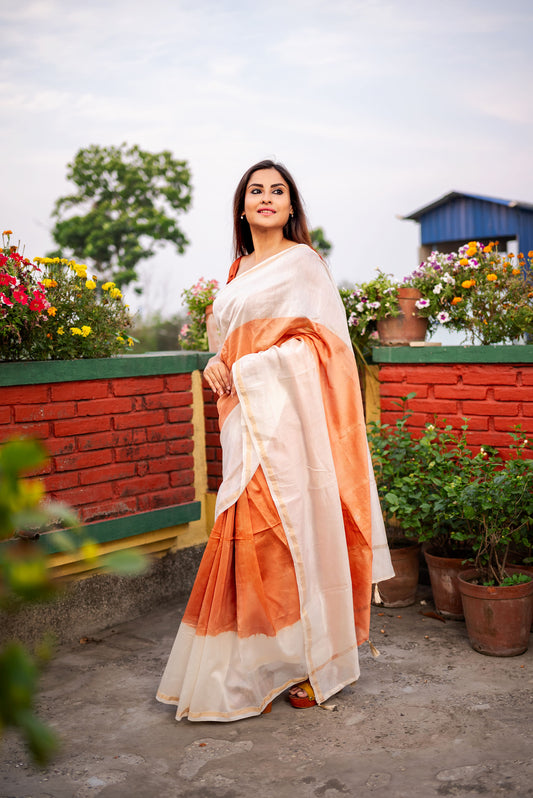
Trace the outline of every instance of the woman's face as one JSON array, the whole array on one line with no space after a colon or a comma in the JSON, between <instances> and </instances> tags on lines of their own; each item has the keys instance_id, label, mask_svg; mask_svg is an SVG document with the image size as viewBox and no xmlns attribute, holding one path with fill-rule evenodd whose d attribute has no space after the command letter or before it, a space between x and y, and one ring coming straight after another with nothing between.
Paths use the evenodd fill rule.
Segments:
<instances>
[{"instance_id":1,"label":"woman's face","mask_svg":"<svg viewBox=\"0 0 533 798\"><path fill-rule=\"evenodd\" d=\"M279 172L273 168L257 170L251 175L246 188L244 204L244 212L251 229L255 228L262 229L275 229L284 227L292 210L289 187Z\"/></svg>"}]
</instances>

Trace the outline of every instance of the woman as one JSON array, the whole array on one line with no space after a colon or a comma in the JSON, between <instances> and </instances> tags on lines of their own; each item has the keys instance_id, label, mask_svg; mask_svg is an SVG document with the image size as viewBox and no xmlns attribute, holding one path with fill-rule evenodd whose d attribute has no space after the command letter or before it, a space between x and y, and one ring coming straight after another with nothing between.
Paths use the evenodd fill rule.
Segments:
<instances>
[{"instance_id":1,"label":"woman","mask_svg":"<svg viewBox=\"0 0 533 798\"><path fill-rule=\"evenodd\" d=\"M205 368L204 377L217 395L223 453L223 480L217 497L216 520L157 695L160 701L177 705L176 719L230 721L267 711L273 698L288 688L291 704L305 708L323 701L359 677L357 646L368 639L372 583L393 576L369 455L357 375L343 305L328 268L312 248L302 204L294 180L283 166L264 160L249 169L240 181L234 200L235 259L227 283L214 302L214 315L224 343Z\"/></svg>"}]
</instances>

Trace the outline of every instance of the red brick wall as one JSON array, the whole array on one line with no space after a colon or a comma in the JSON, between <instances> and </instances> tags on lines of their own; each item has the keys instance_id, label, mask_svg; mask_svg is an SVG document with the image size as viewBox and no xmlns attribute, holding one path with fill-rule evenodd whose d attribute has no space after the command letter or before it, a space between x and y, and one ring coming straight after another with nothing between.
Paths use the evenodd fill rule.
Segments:
<instances>
[{"instance_id":1,"label":"red brick wall","mask_svg":"<svg viewBox=\"0 0 533 798\"><path fill-rule=\"evenodd\" d=\"M32 436L42 439L52 458L42 472L49 497L73 506L84 522L108 519L194 501L193 443L191 373L165 376L133 377L7 387L0 387L0 442L14 435Z\"/></svg>"},{"instance_id":2,"label":"red brick wall","mask_svg":"<svg viewBox=\"0 0 533 798\"><path fill-rule=\"evenodd\" d=\"M469 429L466 440L476 452L482 444L498 447L504 456L509 453L508 447L511 439L507 432L519 424L530 437L533 433L533 364L460 364L382 364L379 371L380 385L381 419L383 423L394 423L402 414L400 409L395 403L403 396L415 391L416 397L408 402L408 408L414 412L407 425L416 433L427 423L434 423L435 417L445 421L458 431L467 417Z\"/></svg>"},{"instance_id":3,"label":"red brick wall","mask_svg":"<svg viewBox=\"0 0 533 798\"><path fill-rule=\"evenodd\" d=\"M203 392L206 444L206 454L208 486L208 491L217 491L220 485L222 477L222 452L220 444L220 440L218 420L218 414L215 394L204 384Z\"/></svg>"}]
</instances>

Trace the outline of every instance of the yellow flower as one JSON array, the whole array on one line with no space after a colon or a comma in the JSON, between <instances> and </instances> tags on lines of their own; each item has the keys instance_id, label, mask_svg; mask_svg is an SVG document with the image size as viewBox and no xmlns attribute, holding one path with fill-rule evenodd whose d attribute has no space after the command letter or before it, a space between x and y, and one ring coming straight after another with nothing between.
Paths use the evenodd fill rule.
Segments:
<instances>
[{"instance_id":1,"label":"yellow flower","mask_svg":"<svg viewBox=\"0 0 533 798\"><path fill-rule=\"evenodd\" d=\"M71 333L73 336L78 335L82 335L82 331L80 328L76 327L72 327L71 329Z\"/></svg>"},{"instance_id":2,"label":"yellow flower","mask_svg":"<svg viewBox=\"0 0 533 798\"><path fill-rule=\"evenodd\" d=\"M134 344L134 340L132 338L128 337L127 342L128 346L132 347Z\"/></svg>"},{"instance_id":3,"label":"yellow flower","mask_svg":"<svg viewBox=\"0 0 533 798\"><path fill-rule=\"evenodd\" d=\"M87 337L91 332L92 331L91 327L87 325L83 325L81 329L81 334L82 332L83 337Z\"/></svg>"},{"instance_id":4,"label":"yellow flower","mask_svg":"<svg viewBox=\"0 0 533 798\"><path fill-rule=\"evenodd\" d=\"M487 275L487 280L492 282L497 280L497 275L493 273Z\"/></svg>"},{"instance_id":5,"label":"yellow flower","mask_svg":"<svg viewBox=\"0 0 533 798\"><path fill-rule=\"evenodd\" d=\"M60 259L57 257L51 260L52 263L56 264L60 264Z\"/></svg>"},{"instance_id":6,"label":"yellow flower","mask_svg":"<svg viewBox=\"0 0 533 798\"><path fill-rule=\"evenodd\" d=\"M64 330L62 326L57 329L57 331L58 335L62 335L64 334Z\"/></svg>"},{"instance_id":7,"label":"yellow flower","mask_svg":"<svg viewBox=\"0 0 533 798\"><path fill-rule=\"evenodd\" d=\"M57 309L53 306L50 306L47 310L48 315L51 316L55 316L56 314Z\"/></svg>"},{"instance_id":8,"label":"yellow flower","mask_svg":"<svg viewBox=\"0 0 533 798\"><path fill-rule=\"evenodd\" d=\"M56 280L49 278L43 278L42 283L45 287L49 288L50 287L57 287L58 284Z\"/></svg>"},{"instance_id":9,"label":"yellow flower","mask_svg":"<svg viewBox=\"0 0 533 798\"><path fill-rule=\"evenodd\" d=\"M117 288L112 288L109 292L110 296L114 299L122 298L122 294L120 290Z\"/></svg>"},{"instance_id":10,"label":"yellow flower","mask_svg":"<svg viewBox=\"0 0 533 798\"><path fill-rule=\"evenodd\" d=\"M451 302L452 305L455 305L463 301L462 298L463 297L454 297Z\"/></svg>"},{"instance_id":11,"label":"yellow flower","mask_svg":"<svg viewBox=\"0 0 533 798\"><path fill-rule=\"evenodd\" d=\"M124 342L124 338L120 335L118 335L116 340L120 343L122 343Z\"/></svg>"},{"instance_id":12,"label":"yellow flower","mask_svg":"<svg viewBox=\"0 0 533 798\"><path fill-rule=\"evenodd\" d=\"M113 282L107 282L102 285L102 290L107 291L110 289L115 287L115 283Z\"/></svg>"},{"instance_id":13,"label":"yellow flower","mask_svg":"<svg viewBox=\"0 0 533 798\"><path fill-rule=\"evenodd\" d=\"M85 284L87 289L92 290L94 290L96 287L96 283L92 280L87 280Z\"/></svg>"}]
</instances>

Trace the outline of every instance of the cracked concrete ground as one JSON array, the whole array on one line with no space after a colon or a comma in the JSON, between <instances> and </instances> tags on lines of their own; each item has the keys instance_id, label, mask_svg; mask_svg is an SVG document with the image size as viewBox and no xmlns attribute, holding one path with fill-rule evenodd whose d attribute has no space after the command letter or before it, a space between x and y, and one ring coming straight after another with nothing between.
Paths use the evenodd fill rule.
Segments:
<instances>
[{"instance_id":1,"label":"cracked concrete ground","mask_svg":"<svg viewBox=\"0 0 533 798\"><path fill-rule=\"evenodd\" d=\"M191 798L336 798L343 796L402 798L445 796L533 796L532 706L533 680L533 645L526 654L512 658L489 658L471 650L463 622L443 621L421 614L433 608L423 590L415 606L398 609L373 608L371 638L382 654L375 660L365 644L360 651L362 678L335 697L336 712L322 709L295 710L281 697L275 701L271 714L227 724L175 722L173 708L155 702L154 695L185 605L173 601L139 618L104 631L89 643L62 646L42 680L39 705L41 714L62 736L62 748L47 770L32 767L17 736L8 732L1 749L0 798L175 798L182 795Z\"/></svg>"}]
</instances>

